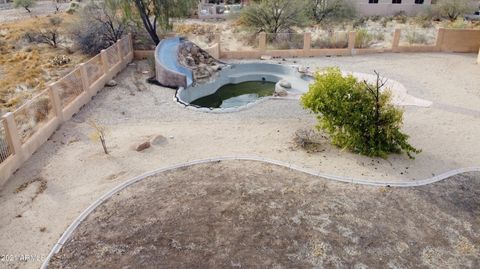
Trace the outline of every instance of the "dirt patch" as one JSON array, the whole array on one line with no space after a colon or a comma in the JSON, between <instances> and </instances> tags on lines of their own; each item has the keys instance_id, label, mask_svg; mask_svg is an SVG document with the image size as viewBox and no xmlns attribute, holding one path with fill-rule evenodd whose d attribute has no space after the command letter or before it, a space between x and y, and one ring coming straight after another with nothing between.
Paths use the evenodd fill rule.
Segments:
<instances>
[{"instance_id":1,"label":"dirt patch","mask_svg":"<svg viewBox=\"0 0 480 269\"><path fill-rule=\"evenodd\" d=\"M456 176L436 184L413 188L384 188L340 183L315 177L277 166L257 162L229 161L197 165L153 176L120 192L102 205L81 224L72 237L52 260L49 268L109 268L114 263L117 267L152 268L357 268L384 268L388 267L407 268L478 268L480 264L480 236L477 232L480 228L480 173L473 173Z\"/></svg>"},{"instance_id":2,"label":"dirt patch","mask_svg":"<svg viewBox=\"0 0 480 269\"><path fill-rule=\"evenodd\" d=\"M42 178L38 178L31 180L22 184L18 187L16 188L14 192L15 194L19 193L23 191L29 186L33 183L38 182L37 187L37 188L33 197L32 196L32 201L40 194L44 192L47 188L47 181Z\"/></svg>"}]
</instances>

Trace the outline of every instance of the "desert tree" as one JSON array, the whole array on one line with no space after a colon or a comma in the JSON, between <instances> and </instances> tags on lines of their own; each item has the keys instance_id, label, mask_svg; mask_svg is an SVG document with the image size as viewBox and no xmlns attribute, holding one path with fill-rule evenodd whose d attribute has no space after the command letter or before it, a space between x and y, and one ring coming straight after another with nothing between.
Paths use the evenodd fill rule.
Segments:
<instances>
[{"instance_id":1,"label":"desert tree","mask_svg":"<svg viewBox=\"0 0 480 269\"><path fill-rule=\"evenodd\" d=\"M48 24L45 28L41 29L38 35L38 40L40 43L44 43L49 45L54 48L57 48L60 42L60 34L59 30L60 26L63 21L63 19L59 17L50 17L49 20Z\"/></svg>"},{"instance_id":2,"label":"desert tree","mask_svg":"<svg viewBox=\"0 0 480 269\"><path fill-rule=\"evenodd\" d=\"M195 7L198 1L194 0L132 0L134 1L127 0L123 0L124 4L124 11L128 18L140 20L141 23L149 35L152 41L156 44L160 43L160 38L157 31L165 32L171 30L173 26L171 19L184 17L190 14Z\"/></svg>"},{"instance_id":3,"label":"desert tree","mask_svg":"<svg viewBox=\"0 0 480 269\"><path fill-rule=\"evenodd\" d=\"M71 32L76 43L84 53L94 55L113 44L125 34L130 24L130 23L127 17L123 12L124 4L123 0L106 0L99 2L91 2L85 6L80 11L80 21L72 26Z\"/></svg>"},{"instance_id":4,"label":"desert tree","mask_svg":"<svg viewBox=\"0 0 480 269\"><path fill-rule=\"evenodd\" d=\"M435 8L440 15L449 19L452 21L454 21L459 17L472 10L472 1L468 0L439 0L436 5Z\"/></svg>"},{"instance_id":5,"label":"desert tree","mask_svg":"<svg viewBox=\"0 0 480 269\"><path fill-rule=\"evenodd\" d=\"M355 16L355 9L353 5L349 2L345 0L308 0L308 10L310 14L316 22L320 23L328 19L333 19L337 20L342 19L351 18Z\"/></svg>"},{"instance_id":6,"label":"desert tree","mask_svg":"<svg viewBox=\"0 0 480 269\"><path fill-rule=\"evenodd\" d=\"M19 8L19 7L23 7L28 13L31 13L31 9L35 4L35 0L14 0L13 5L14 3L14 7Z\"/></svg>"},{"instance_id":7,"label":"desert tree","mask_svg":"<svg viewBox=\"0 0 480 269\"><path fill-rule=\"evenodd\" d=\"M259 32L263 31L269 33L276 33L291 30L292 27L303 25L306 21L306 16L305 1L301 0L296 1L282 0L262 0L260 1L254 2L250 5L242 10L240 17L241 22L245 25L254 29Z\"/></svg>"}]
</instances>

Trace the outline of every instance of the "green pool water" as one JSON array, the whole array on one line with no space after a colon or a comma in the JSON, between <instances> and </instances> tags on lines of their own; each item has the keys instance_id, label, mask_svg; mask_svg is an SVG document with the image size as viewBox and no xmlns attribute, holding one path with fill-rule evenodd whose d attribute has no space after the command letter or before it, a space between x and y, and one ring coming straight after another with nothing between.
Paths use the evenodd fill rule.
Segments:
<instances>
[{"instance_id":1,"label":"green pool water","mask_svg":"<svg viewBox=\"0 0 480 269\"><path fill-rule=\"evenodd\" d=\"M192 101L191 104L202 107L213 108L224 108L239 107L255 101L260 98L273 95L275 88L275 82L257 81L250 81L236 84L228 84L223 86L213 94Z\"/></svg>"}]
</instances>

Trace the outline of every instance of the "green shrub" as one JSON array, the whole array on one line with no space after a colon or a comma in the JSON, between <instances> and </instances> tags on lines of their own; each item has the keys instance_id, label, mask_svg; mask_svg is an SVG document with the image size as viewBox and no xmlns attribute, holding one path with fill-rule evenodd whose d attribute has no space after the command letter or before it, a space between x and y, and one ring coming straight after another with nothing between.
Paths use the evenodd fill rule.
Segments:
<instances>
[{"instance_id":1,"label":"green shrub","mask_svg":"<svg viewBox=\"0 0 480 269\"><path fill-rule=\"evenodd\" d=\"M363 28L356 31L355 43L355 47L358 48L369 48L372 43L374 39L374 36L368 32L368 30L364 28Z\"/></svg>"},{"instance_id":2,"label":"green shrub","mask_svg":"<svg viewBox=\"0 0 480 269\"><path fill-rule=\"evenodd\" d=\"M311 85L309 90L301 99L302 105L317 115L319 122L317 128L325 131L329 134L333 144L339 147L348 149L354 152L370 156L386 157L390 153L397 153L406 152L409 157L413 158L412 154L421 152L407 142L409 136L401 132L403 112L391 104L391 94L387 91L381 92L384 82L377 73L377 84L373 85L358 81L353 75L343 76L339 68L330 68L325 72L315 74L315 82Z\"/></svg>"}]
</instances>

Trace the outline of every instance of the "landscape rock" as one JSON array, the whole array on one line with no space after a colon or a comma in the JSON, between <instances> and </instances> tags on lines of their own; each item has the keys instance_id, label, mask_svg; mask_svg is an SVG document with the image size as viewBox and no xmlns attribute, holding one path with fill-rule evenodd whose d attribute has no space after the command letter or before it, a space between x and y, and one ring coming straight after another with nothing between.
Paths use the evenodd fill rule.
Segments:
<instances>
[{"instance_id":1,"label":"landscape rock","mask_svg":"<svg viewBox=\"0 0 480 269\"><path fill-rule=\"evenodd\" d=\"M291 83L286 80L283 79L279 81L278 84L282 87L286 89L290 89L292 87Z\"/></svg>"},{"instance_id":2,"label":"landscape rock","mask_svg":"<svg viewBox=\"0 0 480 269\"><path fill-rule=\"evenodd\" d=\"M219 70L221 70L225 64L217 60L210 55L204 50L199 47L190 41L186 41L179 46L179 47L177 56L180 64L192 70L194 78L195 83L205 83L214 79Z\"/></svg>"},{"instance_id":3,"label":"landscape rock","mask_svg":"<svg viewBox=\"0 0 480 269\"><path fill-rule=\"evenodd\" d=\"M263 55L259 58L262 60L271 60L272 58L272 56L267 55Z\"/></svg>"},{"instance_id":4,"label":"landscape rock","mask_svg":"<svg viewBox=\"0 0 480 269\"><path fill-rule=\"evenodd\" d=\"M298 67L298 72L300 73L304 73L302 74L308 73L309 69L308 71L308 67L303 66L299 66L301 67Z\"/></svg>"},{"instance_id":5,"label":"landscape rock","mask_svg":"<svg viewBox=\"0 0 480 269\"><path fill-rule=\"evenodd\" d=\"M113 79L109 81L104 85L108 87L113 87L118 85L118 83L114 80Z\"/></svg>"},{"instance_id":6,"label":"landscape rock","mask_svg":"<svg viewBox=\"0 0 480 269\"><path fill-rule=\"evenodd\" d=\"M150 141L145 141L147 142L144 142L136 146L135 150L139 152L140 152L146 149L151 147L151 145Z\"/></svg>"},{"instance_id":7,"label":"landscape rock","mask_svg":"<svg viewBox=\"0 0 480 269\"><path fill-rule=\"evenodd\" d=\"M281 97L287 96L288 94L288 93L287 89L286 89L279 84L281 83L277 83L275 86L275 89L274 96Z\"/></svg>"}]
</instances>

